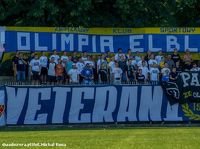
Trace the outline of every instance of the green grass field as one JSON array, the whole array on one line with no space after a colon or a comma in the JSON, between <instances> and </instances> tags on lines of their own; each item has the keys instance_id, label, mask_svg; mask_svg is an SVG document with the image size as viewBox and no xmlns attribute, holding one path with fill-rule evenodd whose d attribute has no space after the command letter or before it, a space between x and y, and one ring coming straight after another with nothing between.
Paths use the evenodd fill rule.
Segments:
<instances>
[{"instance_id":1,"label":"green grass field","mask_svg":"<svg viewBox=\"0 0 200 149\"><path fill-rule=\"evenodd\" d=\"M200 128L196 127L179 127L167 128L163 127L147 128L137 128L139 127L131 128L95 128L77 129L73 128L71 129L67 128L61 129L43 129L37 130L37 126L36 128L30 129L18 128L20 129L0 129L0 149L7 148L17 149L20 148L28 148L26 149L35 148L57 148L88 149L123 149L127 149L131 148L136 149L200 149ZM53 143L54 147L47 146L43 146L21 147L3 147L3 142L4 144L19 143L28 145L30 143L37 143L40 145L39 143L45 143L42 145ZM65 144L67 147L56 147L56 143Z\"/></svg>"}]
</instances>

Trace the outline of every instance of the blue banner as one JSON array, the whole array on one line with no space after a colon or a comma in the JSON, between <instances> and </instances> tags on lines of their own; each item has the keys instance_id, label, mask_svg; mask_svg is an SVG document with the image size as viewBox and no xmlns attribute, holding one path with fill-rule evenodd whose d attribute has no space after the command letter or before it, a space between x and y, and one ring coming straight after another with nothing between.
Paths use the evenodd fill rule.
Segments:
<instances>
[{"instance_id":1,"label":"blue banner","mask_svg":"<svg viewBox=\"0 0 200 149\"><path fill-rule=\"evenodd\" d=\"M164 52L172 52L174 48L180 49L178 50L183 53L186 49L190 49L191 52L200 52L200 42L196 42L200 40L200 34L131 34L125 35L117 34L105 35L81 33L70 33L48 32L42 32L30 31L32 32L24 31L6 31L5 36L5 48L6 52L12 52L20 50L27 51L46 51L50 52L54 49L57 49L57 51L65 51L70 52L75 51L79 52L86 51L92 53L103 53L106 51L117 52L118 48L122 48L125 53L129 49L131 49L133 53L137 51L141 52L145 52L150 49L153 52L157 52L161 50Z\"/></svg>"},{"instance_id":2,"label":"blue banner","mask_svg":"<svg viewBox=\"0 0 200 149\"><path fill-rule=\"evenodd\" d=\"M178 104L170 105L161 87L159 86L150 86L146 85L142 86L138 85L129 86L129 85L110 86L104 85L106 86L77 86L33 87L22 87L6 86L6 96L7 114L6 121L8 125L40 124L62 124L85 123L111 123L115 122L154 121L177 121L200 120L200 104L196 103L180 105Z\"/></svg>"}]
</instances>

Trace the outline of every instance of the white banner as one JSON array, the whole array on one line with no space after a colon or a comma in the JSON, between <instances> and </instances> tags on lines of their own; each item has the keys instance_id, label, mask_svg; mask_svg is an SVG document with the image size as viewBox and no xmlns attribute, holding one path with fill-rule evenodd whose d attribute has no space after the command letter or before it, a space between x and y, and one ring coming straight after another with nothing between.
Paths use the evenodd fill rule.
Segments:
<instances>
[{"instance_id":1,"label":"white banner","mask_svg":"<svg viewBox=\"0 0 200 149\"><path fill-rule=\"evenodd\" d=\"M5 99L5 95L4 90L0 90L0 126L4 126L5 124L5 104L4 106Z\"/></svg>"},{"instance_id":2,"label":"white banner","mask_svg":"<svg viewBox=\"0 0 200 149\"><path fill-rule=\"evenodd\" d=\"M172 106L168 103L167 99L160 86L146 86L134 85L130 86L122 85L115 86L105 85L99 86L61 86L63 87L55 86L38 87L18 86L6 86L6 124L9 125L43 124L60 124L83 123L105 123L139 121L178 121L189 120L184 116L184 112L180 113L178 103Z\"/></svg>"}]
</instances>

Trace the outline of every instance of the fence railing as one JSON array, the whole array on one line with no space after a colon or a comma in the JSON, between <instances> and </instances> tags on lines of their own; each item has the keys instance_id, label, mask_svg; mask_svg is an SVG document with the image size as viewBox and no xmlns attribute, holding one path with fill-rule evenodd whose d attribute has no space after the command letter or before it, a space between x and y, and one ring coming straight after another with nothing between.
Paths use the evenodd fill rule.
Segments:
<instances>
[{"instance_id":1,"label":"fence railing","mask_svg":"<svg viewBox=\"0 0 200 149\"><path fill-rule=\"evenodd\" d=\"M73 85L71 86L78 85L84 85L82 86L89 85L160 85L160 82L155 81L153 82L146 82L144 83L135 81L131 82L123 82L119 84L115 84L110 82L106 83L97 82L93 82L89 84L81 83L65 83L49 82L43 83L30 81L26 81L20 82L13 80L0 80L0 84L1 86L5 85L12 86L12 85L17 86L26 86L28 85L35 86L33 85L38 86L49 86L53 85L66 86Z\"/></svg>"}]
</instances>

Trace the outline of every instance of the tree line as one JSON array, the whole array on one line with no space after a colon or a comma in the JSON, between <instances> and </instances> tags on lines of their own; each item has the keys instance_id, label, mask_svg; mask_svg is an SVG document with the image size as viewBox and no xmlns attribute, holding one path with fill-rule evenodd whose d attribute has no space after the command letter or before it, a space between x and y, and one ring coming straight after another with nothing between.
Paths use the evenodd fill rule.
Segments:
<instances>
[{"instance_id":1,"label":"tree line","mask_svg":"<svg viewBox=\"0 0 200 149\"><path fill-rule=\"evenodd\" d=\"M200 1L196 0L129 0L0 0L0 25L3 26L58 26L81 27L164 27L168 27L172 26L177 27L181 27L185 26L192 27L200 26Z\"/></svg>"}]
</instances>

